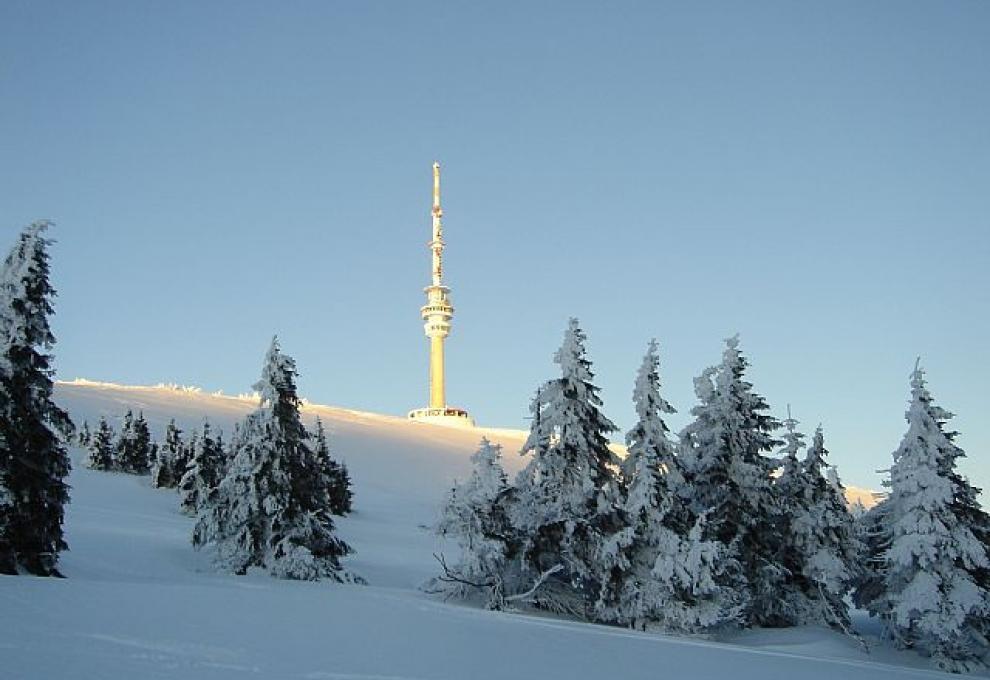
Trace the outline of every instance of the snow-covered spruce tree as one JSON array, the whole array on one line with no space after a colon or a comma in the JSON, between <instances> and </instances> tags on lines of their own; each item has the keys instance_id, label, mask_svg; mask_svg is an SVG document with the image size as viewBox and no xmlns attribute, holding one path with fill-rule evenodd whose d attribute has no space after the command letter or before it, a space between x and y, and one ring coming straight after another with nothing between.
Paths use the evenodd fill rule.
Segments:
<instances>
[{"instance_id":1,"label":"snow-covered spruce tree","mask_svg":"<svg viewBox=\"0 0 990 680\"><path fill-rule=\"evenodd\" d=\"M347 515L352 509L352 496L351 483L346 466L331 457L324 426L321 419L317 416L315 433L313 435L313 450L320 482L326 497L326 502L332 513L336 515Z\"/></svg>"},{"instance_id":2,"label":"snow-covered spruce tree","mask_svg":"<svg viewBox=\"0 0 990 680\"><path fill-rule=\"evenodd\" d=\"M779 626L790 626L815 622L808 599L808 584L802 576L803 567L809 556L805 553L803 541L806 536L792 534L792 526L799 517L805 520L808 510L808 494L810 483L798 454L805 448L805 435L797 429L798 421L792 417L789 404L786 417L781 423L784 429L783 436L782 459L779 466L780 473L774 482L774 489L779 502L779 510L776 516L777 525L775 529L781 538L778 554L774 558L788 571L778 584L777 597L768 604L769 610L763 615Z\"/></svg>"},{"instance_id":3,"label":"snow-covered spruce tree","mask_svg":"<svg viewBox=\"0 0 990 680\"><path fill-rule=\"evenodd\" d=\"M81 447L86 448L89 446L92 435L87 421L84 421L78 433L76 440L77 444Z\"/></svg>"},{"instance_id":4,"label":"snow-covered spruce tree","mask_svg":"<svg viewBox=\"0 0 990 680\"><path fill-rule=\"evenodd\" d=\"M844 486L841 482L837 469L834 465L826 464L823 466L827 468L825 475L827 480L835 489L840 491L843 495L843 500L848 509L849 505L844 496ZM819 429L821 429L821 425L819 425Z\"/></svg>"},{"instance_id":5,"label":"snow-covered spruce tree","mask_svg":"<svg viewBox=\"0 0 990 680\"><path fill-rule=\"evenodd\" d=\"M677 532L686 533L682 503L674 504L670 488L684 482L680 463L676 458L663 415L677 412L660 394L659 361L657 345L654 339L650 343L636 377L633 395L637 423L626 436L627 454L619 466L627 492L624 498L622 521L617 530L609 539L612 549L603 552L607 558L605 576L596 606L596 619L612 623L637 625L652 617L663 605L664 587L653 579L652 570L662 546L677 545Z\"/></svg>"},{"instance_id":6,"label":"snow-covered spruce tree","mask_svg":"<svg viewBox=\"0 0 990 680\"><path fill-rule=\"evenodd\" d=\"M856 574L859 548L854 521L845 504L841 483L836 475L831 483L825 474L827 452L821 427L817 428L813 441L803 460L798 460L797 453L804 447L803 436L796 428L798 421L792 417L788 407L788 418L782 422L785 427L782 470L775 484L782 507L780 531L783 538L780 560L789 573L779 592L775 616L781 621L793 625L818 624L831 626L844 631L849 631L848 608L844 599Z\"/></svg>"},{"instance_id":7,"label":"snow-covered spruce tree","mask_svg":"<svg viewBox=\"0 0 990 680\"><path fill-rule=\"evenodd\" d=\"M122 420L116 445L115 458L118 469L123 472L138 474L147 469L147 461L145 453L141 449L138 434L135 428L135 419L130 408L125 414Z\"/></svg>"},{"instance_id":8,"label":"snow-covered spruce tree","mask_svg":"<svg viewBox=\"0 0 990 680\"><path fill-rule=\"evenodd\" d=\"M167 426L164 440L159 447L154 465L152 467L152 486L159 488L175 488L182 476L176 476L176 466L184 445L181 438L182 431L178 428L173 417Z\"/></svg>"},{"instance_id":9,"label":"snow-covered spruce tree","mask_svg":"<svg viewBox=\"0 0 990 680\"><path fill-rule=\"evenodd\" d=\"M862 546L861 567L852 594L852 601L857 607L868 611L873 615L879 614L883 604L882 599L886 588L885 577L885 557L890 545L891 534L889 530L891 505L882 501L861 513L856 520L857 535ZM889 478L881 482L885 488L890 489ZM883 495L884 500L890 494Z\"/></svg>"},{"instance_id":10,"label":"snow-covered spruce tree","mask_svg":"<svg viewBox=\"0 0 990 680\"><path fill-rule=\"evenodd\" d=\"M70 461L64 444L75 432L68 414L53 402L53 373L51 349L55 342L49 323L55 291L49 280L49 240L43 235L51 224L41 220L24 229L0 269L0 516L0 572L10 574L22 570L41 576L58 575L57 564L59 552L67 547L63 537L64 506L69 500L66 478L70 469Z\"/></svg>"},{"instance_id":11,"label":"snow-covered spruce tree","mask_svg":"<svg viewBox=\"0 0 990 680\"><path fill-rule=\"evenodd\" d=\"M115 452L114 433L111 427L104 417L101 417L96 430L91 436L88 448L88 455L86 466L92 469L104 471L109 471L115 469L114 452Z\"/></svg>"},{"instance_id":12,"label":"snow-covered spruce tree","mask_svg":"<svg viewBox=\"0 0 990 680\"><path fill-rule=\"evenodd\" d=\"M609 552L619 548L610 538L621 528L620 508L622 495L617 474L618 460L608 447L607 435L617 428L601 411L601 402L584 346L585 336L575 319L571 319L555 359L561 370L561 377L541 385L531 407L533 417L529 436L522 449L523 454L532 454L532 458L517 479L517 498L512 507L512 523L523 538L522 567L538 580L550 570L559 570L534 596L533 603L539 607L592 618L602 584L610 578L608 565L613 559Z\"/></svg>"},{"instance_id":13,"label":"snow-covered spruce tree","mask_svg":"<svg viewBox=\"0 0 990 680\"><path fill-rule=\"evenodd\" d=\"M783 623L774 616L776 597L788 574L778 561L782 540L778 528L779 504L773 489L772 476L777 463L766 455L779 443L771 434L780 426L770 414L767 403L744 378L748 362L738 348L738 335L728 339L721 364L704 372L694 383L700 403L692 409L694 420L681 432L680 443L688 480L683 492L694 515L707 517L704 538L719 541L727 567L719 577L722 585L734 589L744 600L742 622L746 625L779 625ZM728 568L733 559L738 562L739 570Z\"/></svg>"},{"instance_id":14,"label":"snow-covered spruce tree","mask_svg":"<svg viewBox=\"0 0 990 680\"><path fill-rule=\"evenodd\" d=\"M224 439L222 430L217 430L214 439L214 444L216 467L216 477L217 483L226 476L227 471L229 468L228 446Z\"/></svg>"},{"instance_id":15,"label":"snow-covered spruce tree","mask_svg":"<svg viewBox=\"0 0 990 680\"><path fill-rule=\"evenodd\" d=\"M663 419L664 415L673 414L677 411L660 395L659 355L657 342L653 339L649 344L636 378L633 394L634 407L638 418L635 426L626 434L627 456L622 462L621 470L629 491L626 509L641 509L648 505L653 494L658 492L663 496L669 496L683 485L685 480L683 466L676 454L676 447L670 436L670 431ZM632 486L634 479L637 487Z\"/></svg>"},{"instance_id":16,"label":"snow-covered spruce tree","mask_svg":"<svg viewBox=\"0 0 990 680\"><path fill-rule=\"evenodd\" d=\"M198 432L194 428L190 433L189 440L184 444L175 457L173 471L176 487L188 468L194 454L198 446Z\"/></svg>"},{"instance_id":17,"label":"snow-covered spruce tree","mask_svg":"<svg viewBox=\"0 0 990 680\"><path fill-rule=\"evenodd\" d=\"M651 341L636 379L633 398L638 420L626 437L628 454L621 464L627 491L624 508L627 525L613 536L619 548L610 554L619 556L612 565L612 580L606 583L598 603L598 619L633 626L656 622L665 630L695 632L714 628L734 619L738 612L738 605L732 592L722 588L712 577L720 568L717 564L719 545L702 538L703 522L694 523L678 492L684 484L684 474L663 416L676 411L660 394L659 358L656 341Z\"/></svg>"},{"instance_id":18,"label":"snow-covered spruce tree","mask_svg":"<svg viewBox=\"0 0 990 680\"><path fill-rule=\"evenodd\" d=\"M330 494L330 509L333 514L344 516L350 514L353 508L353 494L351 478L345 462L332 460L334 467L329 488Z\"/></svg>"},{"instance_id":19,"label":"snow-covered spruce tree","mask_svg":"<svg viewBox=\"0 0 990 680\"><path fill-rule=\"evenodd\" d=\"M265 359L261 379L254 387L260 393L261 405L244 420L237 439L237 452L227 474L202 504L192 540L196 547L213 546L218 566L242 575L251 566L265 568L275 577L312 580L325 577L340 581L361 581L342 568L338 560L352 550L336 536L329 508L315 503L319 495L312 493L312 453L308 445L308 434L300 418L300 401L297 394L295 361L280 351L277 339L273 340Z\"/></svg>"},{"instance_id":20,"label":"snow-covered spruce tree","mask_svg":"<svg viewBox=\"0 0 990 680\"><path fill-rule=\"evenodd\" d=\"M213 436L208 420L204 420L204 424L196 440L196 448L178 485L180 512L195 517L211 489L216 487L220 480L219 472L223 462L224 454L221 442Z\"/></svg>"},{"instance_id":21,"label":"snow-covered spruce tree","mask_svg":"<svg viewBox=\"0 0 990 680\"><path fill-rule=\"evenodd\" d=\"M148 473L150 476L151 470L156 466L159 449L159 443L156 441L152 441L150 445L149 452L149 466Z\"/></svg>"},{"instance_id":22,"label":"snow-covered spruce tree","mask_svg":"<svg viewBox=\"0 0 990 680\"><path fill-rule=\"evenodd\" d=\"M135 455L131 465L131 472L138 474L148 474L151 466L153 462L153 458L157 453L153 443L148 424L143 415L143 411L140 411L138 416L133 425L133 429L135 444Z\"/></svg>"},{"instance_id":23,"label":"snow-covered spruce tree","mask_svg":"<svg viewBox=\"0 0 990 680\"><path fill-rule=\"evenodd\" d=\"M985 581L990 562L987 543L979 537L990 523L976 500L977 492L955 469L957 459L965 454L953 441L957 433L944 430L951 414L935 404L926 386L923 371L917 364L911 378L911 402L906 415L908 429L894 455L894 463L890 469L889 496L867 516L872 532L872 562L877 568L873 579L867 579L856 598L882 619L887 634L900 646L912 648L933 659L942 669L959 672L984 668L990 659L990 643L987 639L990 597Z\"/></svg>"},{"instance_id":24,"label":"snow-covered spruce tree","mask_svg":"<svg viewBox=\"0 0 990 680\"><path fill-rule=\"evenodd\" d=\"M433 580L446 596L465 598L481 593L487 608L498 610L505 608L507 595L512 597L513 583L506 584L509 558L513 552L512 529L505 502L509 488L505 472L501 464L501 447L482 437L478 450L471 456L472 472L468 479L451 490L442 509L436 528L437 535L454 539L460 549L460 561L456 566L448 567L443 559L444 573Z\"/></svg>"},{"instance_id":25,"label":"snow-covered spruce tree","mask_svg":"<svg viewBox=\"0 0 990 680\"><path fill-rule=\"evenodd\" d=\"M122 471L126 471L126 459L133 457L134 444L133 421L133 412L129 409L120 421L119 426L119 430L115 444L114 458L118 469Z\"/></svg>"},{"instance_id":26,"label":"snow-covered spruce tree","mask_svg":"<svg viewBox=\"0 0 990 680\"><path fill-rule=\"evenodd\" d=\"M822 620L828 625L847 630L849 625L848 608L845 597L861 571L860 560L863 548L859 541L856 523L845 498L845 489L834 466L825 463L828 452L824 445L824 435L821 425L816 430L803 462L804 472L810 481L810 499L806 521L796 521L792 526L792 532L805 534L805 552L809 557L804 566L803 575L812 585L811 598L818 598ZM826 466L829 474L822 474Z\"/></svg>"},{"instance_id":27,"label":"snow-covered spruce tree","mask_svg":"<svg viewBox=\"0 0 990 680\"><path fill-rule=\"evenodd\" d=\"M240 423L234 423L231 437L223 444L224 458L222 469L221 479L226 476L239 449L242 443L241 434L241 427Z\"/></svg>"},{"instance_id":28,"label":"snow-covered spruce tree","mask_svg":"<svg viewBox=\"0 0 990 680\"><path fill-rule=\"evenodd\" d=\"M611 557L611 580L605 583L597 605L597 615L600 620L635 626L655 622L668 630L695 630L720 618L702 610L726 601L718 596L717 588L701 593L683 567L675 568L687 550L688 530L691 526L689 514L677 493L684 482L683 470L663 416L676 411L660 394L660 364L656 341L651 341L637 375L633 396L637 417L636 425L626 435L628 454L620 466L627 491L623 507L626 524L611 537L616 549L606 552ZM717 551L717 544L708 547ZM732 615L730 606L725 615Z\"/></svg>"},{"instance_id":29,"label":"snow-covered spruce tree","mask_svg":"<svg viewBox=\"0 0 990 680\"><path fill-rule=\"evenodd\" d=\"M135 422L135 431L137 435L139 443L147 453L146 457L147 465L146 474L150 474L150 469L156 465L159 446L152 436L148 422L145 418L142 409L139 413L138 419Z\"/></svg>"}]
</instances>

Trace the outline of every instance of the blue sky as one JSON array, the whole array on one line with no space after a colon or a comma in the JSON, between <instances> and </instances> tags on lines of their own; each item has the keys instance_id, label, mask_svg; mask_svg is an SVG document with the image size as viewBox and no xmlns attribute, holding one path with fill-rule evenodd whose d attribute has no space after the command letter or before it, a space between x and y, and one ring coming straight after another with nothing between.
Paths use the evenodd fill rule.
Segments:
<instances>
[{"instance_id":1,"label":"blue sky","mask_svg":"<svg viewBox=\"0 0 990 680\"><path fill-rule=\"evenodd\" d=\"M550 360L570 314L582 319L608 413L623 429L632 425L631 383L649 337L660 339L666 394L681 412L670 423L679 429L694 401L691 378L719 359L723 338L738 331L753 365L751 379L781 415L789 402L808 432L821 421L839 469L849 482L874 485L903 433L909 369L921 354L938 401L953 411L970 457L963 468L981 485L990 486L988 401L990 328L990 2L670 3L53 2L10 0L0 4L0 235L5 244L33 218L56 220L58 375L134 383L177 382L235 393L249 390L273 332L300 364L302 391L315 401L400 415L426 401L426 345L418 313L428 279L430 165L437 158L444 169L446 273L457 311L448 348L448 397L488 425L524 427L530 393L555 370Z\"/></svg>"}]
</instances>

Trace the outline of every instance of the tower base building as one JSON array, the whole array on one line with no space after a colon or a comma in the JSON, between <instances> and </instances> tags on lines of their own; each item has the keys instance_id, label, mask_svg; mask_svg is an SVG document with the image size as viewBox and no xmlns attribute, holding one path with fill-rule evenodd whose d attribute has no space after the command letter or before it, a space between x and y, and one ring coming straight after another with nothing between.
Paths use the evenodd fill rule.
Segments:
<instances>
[{"instance_id":1,"label":"tower base building","mask_svg":"<svg viewBox=\"0 0 990 680\"><path fill-rule=\"evenodd\" d=\"M436 424L448 426L471 428L475 427L475 422L465 409L453 407L446 407L441 409L423 408L410 411L408 415L409 419L432 424Z\"/></svg>"},{"instance_id":2,"label":"tower base building","mask_svg":"<svg viewBox=\"0 0 990 680\"><path fill-rule=\"evenodd\" d=\"M474 421L464 409L446 405L444 343L451 330L451 323L454 311L450 298L450 289L442 284L442 253L444 246L442 235L442 210L440 204L440 165L435 161L433 168L432 241L428 244L432 253L432 284L425 288L427 302L421 309L425 333L430 342L429 381L429 407L409 411L408 417L413 420L437 424L464 427L474 427Z\"/></svg>"}]
</instances>

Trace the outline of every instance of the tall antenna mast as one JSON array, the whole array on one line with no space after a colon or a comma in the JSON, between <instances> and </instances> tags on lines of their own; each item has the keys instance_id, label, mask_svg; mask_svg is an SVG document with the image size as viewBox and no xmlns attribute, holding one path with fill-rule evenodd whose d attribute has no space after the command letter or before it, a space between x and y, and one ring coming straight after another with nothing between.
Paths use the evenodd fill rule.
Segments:
<instances>
[{"instance_id":1,"label":"tall antenna mast","mask_svg":"<svg viewBox=\"0 0 990 680\"><path fill-rule=\"evenodd\" d=\"M433 162L433 194L432 217L432 240L429 245L432 251L432 286L442 286L442 253L444 246L442 238L442 210L440 202L440 162Z\"/></svg>"},{"instance_id":2,"label":"tall antenna mast","mask_svg":"<svg viewBox=\"0 0 990 680\"><path fill-rule=\"evenodd\" d=\"M440 196L440 162L433 162L432 240L428 244L432 256L431 285L425 288L427 303L421 309L425 333L430 342L429 405L426 409L417 409L408 413L411 419L426 420L443 424L455 424L473 426L473 422L465 410L447 407L445 389L445 340L450 332L454 309L451 303L449 288L443 285L443 271L442 258L444 246L442 226L442 212Z\"/></svg>"}]
</instances>

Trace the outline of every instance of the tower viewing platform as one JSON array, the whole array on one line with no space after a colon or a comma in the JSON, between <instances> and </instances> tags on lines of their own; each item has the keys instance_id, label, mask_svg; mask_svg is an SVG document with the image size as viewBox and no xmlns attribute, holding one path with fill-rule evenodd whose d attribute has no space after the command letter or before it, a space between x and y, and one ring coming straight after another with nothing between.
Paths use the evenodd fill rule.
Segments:
<instances>
[{"instance_id":1,"label":"tower viewing platform","mask_svg":"<svg viewBox=\"0 0 990 680\"><path fill-rule=\"evenodd\" d=\"M438 424L466 427L474 427L474 422L465 409L448 406L446 402L445 385L445 341L450 333L454 311L450 297L450 289L442 284L442 256L444 245L442 227L442 209L440 203L440 164L434 161L433 174L432 238L428 245L432 254L432 276L431 285L424 288L428 302L421 309L425 332L430 344L429 379L429 407L412 410L408 415L410 419Z\"/></svg>"}]
</instances>

